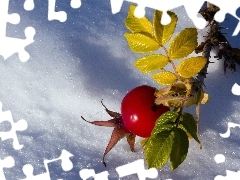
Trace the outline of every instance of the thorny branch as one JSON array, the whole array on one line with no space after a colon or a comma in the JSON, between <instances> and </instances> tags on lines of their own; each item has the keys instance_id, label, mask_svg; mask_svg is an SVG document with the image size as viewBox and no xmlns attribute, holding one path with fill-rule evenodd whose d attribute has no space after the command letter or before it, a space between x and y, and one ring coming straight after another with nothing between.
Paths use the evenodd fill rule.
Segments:
<instances>
[{"instance_id":1,"label":"thorny branch","mask_svg":"<svg viewBox=\"0 0 240 180\"><path fill-rule=\"evenodd\" d=\"M207 2L207 6L205 9L201 9L199 13L203 16L208 23L207 28L208 26L208 32L206 36L205 37L205 42L202 42L195 50L196 54L202 52L202 56L206 58L207 62L205 66L199 73L196 78L196 80L193 85L195 87L193 91L196 93L203 89L204 83L204 79L206 78L208 66L210 62L210 54L211 50L215 50L217 55L213 57L220 59L223 59L224 63L224 72L225 74L228 67L231 71L236 71L236 63L240 63L240 59L238 55L234 53L237 52L238 54L239 49L235 48L232 48L230 44L227 40L223 33L221 31L222 28L219 25L214 19L214 16L216 12L220 10L218 7L212 4ZM197 124L199 119L200 103L202 102L198 102L197 106L196 107L196 122Z\"/></svg>"}]
</instances>

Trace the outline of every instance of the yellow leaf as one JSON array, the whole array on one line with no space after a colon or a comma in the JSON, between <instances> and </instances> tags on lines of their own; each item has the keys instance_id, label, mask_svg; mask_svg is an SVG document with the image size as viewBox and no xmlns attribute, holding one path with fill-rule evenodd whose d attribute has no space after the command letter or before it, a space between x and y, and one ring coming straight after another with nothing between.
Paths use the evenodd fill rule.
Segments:
<instances>
[{"instance_id":1,"label":"yellow leaf","mask_svg":"<svg viewBox=\"0 0 240 180\"><path fill-rule=\"evenodd\" d=\"M158 50L160 46L152 37L147 35L148 34L138 33L125 33L124 35L127 40L130 47L133 52L141 53L145 53L154 51Z\"/></svg>"},{"instance_id":2,"label":"yellow leaf","mask_svg":"<svg viewBox=\"0 0 240 180\"><path fill-rule=\"evenodd\" d=\"M171 89L171 86L167 86L169 87L166 87L156 91L154 94L154 96L159 97L161 97L168 94Z\"/></svg>"},{"instance_id":3,"label":"yellow leaf","mask_svg":"<svg viewBox=\"0 0 240 180\"><path fill-rule=\"evenodd\" d=\"M168 58L166 56L159 54L155 54L151 55L145 56L135 61L134 66L140 70L140 71L144 73L148 73L158 69L162 68L167 65L168 61Z\"/></svg>"},{"instance_id":4,"label":"yellow leaf","mask_svg":"<svg viewBox=\"0 0 240 180\"><path fill-rule=\"evenodd\" d=\"M162 12L157 10L156 10L154 14L153 25L154 32L154 36L161 46L162 45L163 45L170 40L171 37L175 30L176 25L178 20L177 15L174 13L169 11L167 12L171 18L171 22L167 25L163 25L161 24Z\"/></svg>"},{"instance_id":5,"label":"yellow leaf","mask_svg":"<svg viewBox=\"0 0 240 180\"><path fill-rule=\"evenodd\" d=\"M152 75L152 78L157 82L162 85L168 85L172 84L177 80L177 76L173 73L168 71L163 71Z\"/></svg>"},{"instance_id":6,"label":"yellow leaf","mask_svg":"<svg viewBox=\"0 0 240 180\"><path fill-rule=\"evenodd\" d=\"M141 18L137 18L134 14L134 12L136 8L136 6L135 5L131 5L129 10L128 15L125 21L125 24L126 26L131 32L136 33L141 32L145 32L151 34L152 34L153 27L151 22L145 17Z\"/></svg>"},{"instance_id":7,"label":"yellow leaf","mask_svg":"<svg viewBox=\"0 0 240 180\"><path fill-rule=\"evenodd\" d=\"M201 71L205 65L207 61L208 60L204 57L200 56L196 57L192 57L184 60L180 62L176 69L177 73L178 72L180 76L185 78L189 78L195 75Z\"/></svg>"},{"instance_id":8,"label":"yellow leaf","mask_svg":"<svg viewBox=\"0 0 240 180\"><path fill-rule=\"evenodd\" d=\"M186 57L194 51L198 44L197 41L197 29L195 28L187 28L182 31L174 38L170 44L169 48L168 55L170 58L170 59L175 60Z\"/></svg>"},{"instance_id":9,"label":"yellow leaf","mask_svg":"<svg viewBox=\"0 0 240 180\"><path fill-rule=\"evenodd\" d=\"M185 84L181 83L176 83L178 84L174 84L171 88L171 92L177 93L180 94L186 93L186 91L187 89Z\"/></svg>"},{"instance_id":10,"label":"yellow leaf","mask_svg":"<svg viewBox=\"0 0 240 180\"><path fill-rule=\"evenodd\" d=\"M209 94L208 94L204 92L201 93L203 93L202 97L203 95L201 102L201 104L205 104L208 103L209 99Z\"/></svg>"},{"instance_id":11,"label":"yellow leaf","mask_svg":"<svg viewBox=\"0 0 240 180\"><path fill-rule=\"evenodd\" d=\"M165 88L159 90L155 92L156 99L155 100L155 104L160 105L158 104L163 104L163 105L176 108L180 108L181 104L181 102L185 97L186 99L186 86L182 83L174 83L174 84Z\"/></svg>"}]
</instances>

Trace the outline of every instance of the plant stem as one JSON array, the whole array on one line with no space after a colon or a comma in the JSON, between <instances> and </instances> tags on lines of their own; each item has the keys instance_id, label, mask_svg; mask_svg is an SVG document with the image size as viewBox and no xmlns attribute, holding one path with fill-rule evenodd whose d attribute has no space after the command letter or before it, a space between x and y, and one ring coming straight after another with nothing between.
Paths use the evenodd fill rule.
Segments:
<instances>
[{"instance_id":1,"label":"plant stem","mask_svg":"<svg viewBox=\"0 0 240 180\"><path fill-rule=\"evenodd\" d=\"M205 40L202 55L204 57L207 59L207 62L204 68L198 73L197 77L197 81L195 84L196 87L194 88L196 92L195 92L196 94L202 91L202 90L204 83L204 79L206 78L208 66L210 62L210 53L212 49L212 45L213 46L215 45L210 41L214 38L213 35L217 33L215 32L220 32L218 26L218 24L211 18L210 17L208 26L210 26L207 36L205 36ZM201 104L200 100L199 100L196 106L196 117L197 131L197 135L198 133L198 125L200 113L200 104ZM208 9L211 13L211 9L213 8L213 5L208 2L207 3L207 11Z\"/></svg>"},{"instance_id":2,"label":"plant stem","mask_svg":"<svg viewBox=\"0 0 240 180\"><path fill-rule=\"evenodd\" d=\"M202 56L206 58L207 62L205 66L199 73L197 76L197 79L194 85L195 93L197 93L203 89L204 84L204 80L206 77L207 73L207 69L210 62L210 53L212 49L213 49L217 50L216 55L219 59L224 59L224 71L226 71L226 68L230 68L230 69L235 71L235 62L239 62L238 58L235 54L231 52L232 47L231 46L221 31L222 28L219 25L214 19L215 12L216 13L219 9L219 8L212 4L208 2L207 3L207 8L200 11L200 14L209 22L208 27L209 25L209 31L205 37L204 48L203 46ZM197 128L198 126L200 107L201 102L198 102L197 106L196 107L196 118Z\"/></svg>"},{"instance_id":3,"label":"plant stem","mask_svg":"<svg viewBox=\"0 0 240 180\"><path fill-rule=\"evenodd\" d=\"M172 60L169 58L167 54L168 54L168 52L166 48L167 47L162 46L162 47L166 54L169 62L171 65L175 73L178 77L179 80L179 76L176 70L176 67Z\"/></svg>"}]
</instances>

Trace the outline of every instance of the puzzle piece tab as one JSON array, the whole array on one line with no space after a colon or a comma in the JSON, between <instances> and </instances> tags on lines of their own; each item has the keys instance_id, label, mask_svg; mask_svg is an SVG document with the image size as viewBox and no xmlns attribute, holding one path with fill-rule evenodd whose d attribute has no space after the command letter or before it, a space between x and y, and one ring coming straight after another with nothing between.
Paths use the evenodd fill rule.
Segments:
<instances>
[{"instance_id":1,"label":"puzzle piece tab","mask_svg":"<svg viewBox=\"0 0 240 180\"><path fill-rule=\"evenodd\" d=\"M34 9L35 5L34 4L34 0L25 0L24 4L24 8L26 11L30 11Z\"/></svg>"},{"instance_id":2,"label":"puzzle piece tab","mask_svg":"<svg viewBox=\"0 0 240 180\"><path fill-rule=\"evenodd\" d=\"M2 104L0 101L0 123L6 121L10 122L11 126L12 127L10 131L6 132L0 132L0 137L2 141L9 139L13 139L13 148L16 150L22 149L23 145L20 145L19 141L18 140L16 132L18 131L22 131L26 130L28 126L27 122L23 119L19 120L18 122L14 122L12 116L11 112L9 111L2 112Z\"/></svg>"},{"instance_id":3,"label":"puzzle piece tab","mask_svg":"<svg viewBox=\"0 0 240 180\"><path fill-rule=\"evenodd\" d=\"M161 22L164 25L170 23L171 19L169 15L168 16L167 11L181 6L185 6L185 8L189 17L193 20L195 24L198 28L204 28L206 24L206 22L203 18L199 17L197 17L197 15L204 2L204 1L199 0L195 0L194 2L194 6L187 0L161 0L163 1L155 0L150 0L146 1L142 0L125 0L131 2L138 4L138 5L135 11L135 16L140 18L144 16L145 14L145 9L146 7L159 10L163 12L163 16ZM111 0L112 13L114 14L120 11L122 5L124 0Z\"/></svg>"},{"instance_id":4,"label":"puzzle piece tab","mask_svg":"<svg viewBox=\"0 0 240 180\"><path fill-rule=\"evenodd\" d=\"M231 132L231 128L240 127L240 124L229 122L228 123L228 127L226 133L221 134L220 132L220 136L223 138L228 138L229 137Z\"/></svg>"},{"instance_id":5,"label":"puzzle piece tab","mask_svg":"<svg viewBox=\"0 0 240 180\"><path fill-rule=\"evenodd\" d=\"M58 158L50 160L44 160L44 164L46 171L46 172L41 174L35 175L33 175L34 168L33 167L31 164L28 164L24 165L22 169L24 174L25 174L26 178L21 180L51 180L50 175L48 164L53 162L61 160L61 165L63 170L65 171L69 171L73 168L73 164L70 159L73 155L67 151L63 149L61 154Z\"/></svg>"},{"instance_id":6,"label":"puzzle piece tab","mask_svg":"<svg viewBox=\"0 0 240 180\"><path fill-rule=\"evenodd\" d=\"M223 176L219 175L214 178L214 180L235 180L239 179L240 175L240 170L236 172L232 171L226 170L226 176Z\"/></svg>"},{"instance_id":7,"label":"puzzle piece tab","mask_svg":"<svg viewBox=\"0 0 240 180\"><path fill-rule=\"evenodd\" d=\"M159 10L163 12L163 16L161 22L164 25L168 24L171 21L170 17L167 13L167 11L182 6L184 6L187 13L189 17L197 28L202 29L205 27L207 22L203 18L199 17L198 18L198 13L202 6L205 2L205 0L196 0L194 1L194 5L188 0L161 0L163 1L155 0L147 0L149 1L141 0L125 0L137 4L137 7L135 11L135 16L140 18L144 16L145 14L145 9L146 7ZM240 1L232 0L227 1L228 6L226 6L226 2L225 1L213 0L208 0L208 2L212 3L220 8L220 11L216 13L214 19L219 22L223 21L227 13L231 14L232 15L240 21L240 18L236 15L236 11L240 6ZM121 9L124 0L111 0L111 4L112 12L113 14L118 13ZM237 35L240 30L240 24L239 22L233 34L233 36Z\"/></svg>"},{"instance_id":8,"label":"puzzle piece tab","mask_svg":"<svg viewBox=\"0 0 240 180\"><path fill-rule=\"evenodd\" d=\"M227 13L228 13L239 19L239 18L236 14L237 9L240 7L240 1L233 0L229 0L227 1L227 5L226 6L226 1L212 0L208 0L208 2L217 6L220 8L220 12L219 10L215 15L215 20L219 22L223 22Z\"/></svg>"},{"instance_id":9,"label":"puzzle piece tab","mask_svg":"<svg viewBox=\"0 0 240 180\"><path fill-rule=\"evenodd\" d=\"M219 7L221 9L215 15L214 19L219 22L223 22L225 18L227 13L231 14L233 16L237 19L238 19L238 24L235 29L232 35L234 36L238 35L238 34L240 30L240 17L238 17L236 13L238 8L240 7L240 1L232 0L228 0L227 2L227 6L225 1L213 0L209 0L207 1Z\"/></svg>"},{"instance_id":10,"label":"puzzle piece tab","mask_svg":"<svg viewBox=\"0 0 240 180\"><path fill-rule=\"evenodd\" d=\"M106 171L96 174L95 171L96 170L90 169L82 169L79 173L80 177L84 180L86 180L92 177L95 179L93 180L108 180L108 175L110 174Z\"/></svg>"},{"instance_id":11,"label":"puzzle piece tab","mask_svg":"<svg viewBox=\"0 0 240 180\"><path fill-rule=\"evenodd\" d=\"M15 53L18 53L19 59L23 62L27 61L30 57L28 52L25 51L25 47L34 42L33 38L34 38L35 33L35 29L32 27L28 27L25 29L25 33L26 39L20 39L16 38L6 37L6 32L7 24L8 22L12 24L18 24L20 21L20 17L17 13L12 14L8 14L9 2L9 0L3 0L5 1L0 1L0 55L2 55L5 60L11 56Z\"/></svg>"},{"instance_id":12,"label":"puzzle piece tab","mask_svg":"<svg viewBox=\"0 0 240 180\"><path fill-rule=\"evenodd\" d=\"M67 19L67 13L64 11L60 11L56 12L55 10L56 0L48 0L48 20L50 21L55 20L59 20L61 22L65 22ZM70 4L72 8L76 8L75 9L80 7L81 5L81 0L71 0Z\"/></svg>"},{"instance_id":13,"label":"puzzle piece tab","mask_svg":"<svg viewBox=\"0 0 240 180\"><path fill-rule=\"evenodd\" d=\"M48 0L48 20L51 21L53 20L57 20L61 22L65 22L67 19L67 13L64 11L55 11L56 3L57 0ZM35 0L25 0L24 5L24 9L28 11L29 11L33 10L35 6L34 1ZM71 0L70 2L70 6L75 9L80 8L81 4L81 0Z\"/></svg>"},{"instance_id":14,"label":"puzzle piece tab","mask_svg":"<svg viewBox=\"0 0 240 180\"><path fill-rule=\"evenodd\" d=\"M239 96L240 96L240 86L236 83L233 85L231 90L234 95Z\"/></svg>"},{"instance_id":15,"label":"puzzle piece tab","mask_svg":"<svg viewBox=\"0 0 240 180\"><path fill-rule=\"evenodd\" d=\"M78 161L79 159L74 157L70 157L70 159L74 166L73 165L72 169L69 168L66 172L66 168L64 171L60 160L49 163L48 164L49 171L50 177L51 180L80 180L81 178L79 176L79 170Z\"/></svg>"},{"instance_id":16,"label":"puzzle piece tab","mask_svg":"<svg viewBox=\"0 0 240 180\"><path fill-rule=\"evenodd\" d=\"M150 179L157 178L158 174L158 173L157 169L153 168L147 169L145 169L144 164L144 160L142 159L140 159L133 162L116 168L116 170L118 173L120 178L126 176L134 174L137 174L139 179L140 180L145 180L147 178L152 178Z\"/></svg>"},{"instance_id":17,"label":"puzzle piece tab","mask_svg":"<svg viewBox=\"0 0 240 180\"><path fill-rule=\"evenodd\" d=\"M33 173L34 169L32 165L31 164L27 164L25 165L24 165L22 169L24 174L26 175L26 179L24 180L44 180L42 179L47 180L51 180L49 174L49 172L44 173L34 176Z\"/></svg>"},{"instance_id":18,"label":"puzzle piece tab","mask_svg":"<svg viewBox=\"0 0 240 180\"><path fill-rule=\"evenodd\" d=\"M240 175L240 170L237 171L237 172L229 170L226 170L226 176L221 175L217 175L214 179L215 180L232 180L239 179ZM229 122L228 121L228 125L226 133L223 134L219 133L222 138L228 138L230 137L231 129L231 128L240 127L240 124ZM219 164L220 163L224 163L226 160L225 155L221 154L216 154L214 158L215 162Z\"/></svg>"},{"instance_id":19,"label":"puzzle piece tab","mask_svg":"<svg viewBox=\"0 0 240 180\"><path fill-rule=\"evenodd\" d=\"M2 180L6 180L4 173L3 168L10 168L14 166L15 166L15 163L14 159L10 156L6 157L5 159L1 160L0 161L0 179Z\"/></svg>"}]
</instances>

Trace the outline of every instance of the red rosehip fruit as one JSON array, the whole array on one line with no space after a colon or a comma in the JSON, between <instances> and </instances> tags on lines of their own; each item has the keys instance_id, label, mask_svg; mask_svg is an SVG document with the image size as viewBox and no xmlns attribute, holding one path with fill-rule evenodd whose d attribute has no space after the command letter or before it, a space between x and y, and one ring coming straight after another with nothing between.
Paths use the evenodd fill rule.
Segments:
<instances>
[{"instance_id":1,"label":"red rosehip fruit","mask_svg":"<svg viewBox=\"0 0 240 180\"><path fill-rule=\"evenodd\" d=\"M143 85L133 89L129 92L126 95L123 99L121 105L121 110L122 120L126 129L127 129L134 134L141 137L150 137L152 131L155 125L156 120L164 113L170 110L170 108L166 106L161 105L157 106L154 103L155 98L154 94L156 89L153 87L145 85Z\"/></svg>"},{"instance_id":2,"label":"red rosehip fruit","mask_svg":"<svg viewBox=\"0 0 240 180\"><path fill-rule=\"evenodd\" d=\"M106 121L94 121L92 122L88 121L81 116L82 119L87 122L98 126L113 127L113 129L111 137L103 155L103 164L106 166L104 159L107 154L122 138L126 137L128 143L131 151L135 151L134 150L135 139L136 135L143 137L149 137L154 127L156 120L165 112L170 110L170 108L162 105L156 106L154 102L155 98L154 94L156 89L149 86L144 85L135 88L125 95L122 101L121 108L121 114L110 110L102 103L106 111L112 118Z\"/></svg>"}]
</instances>

